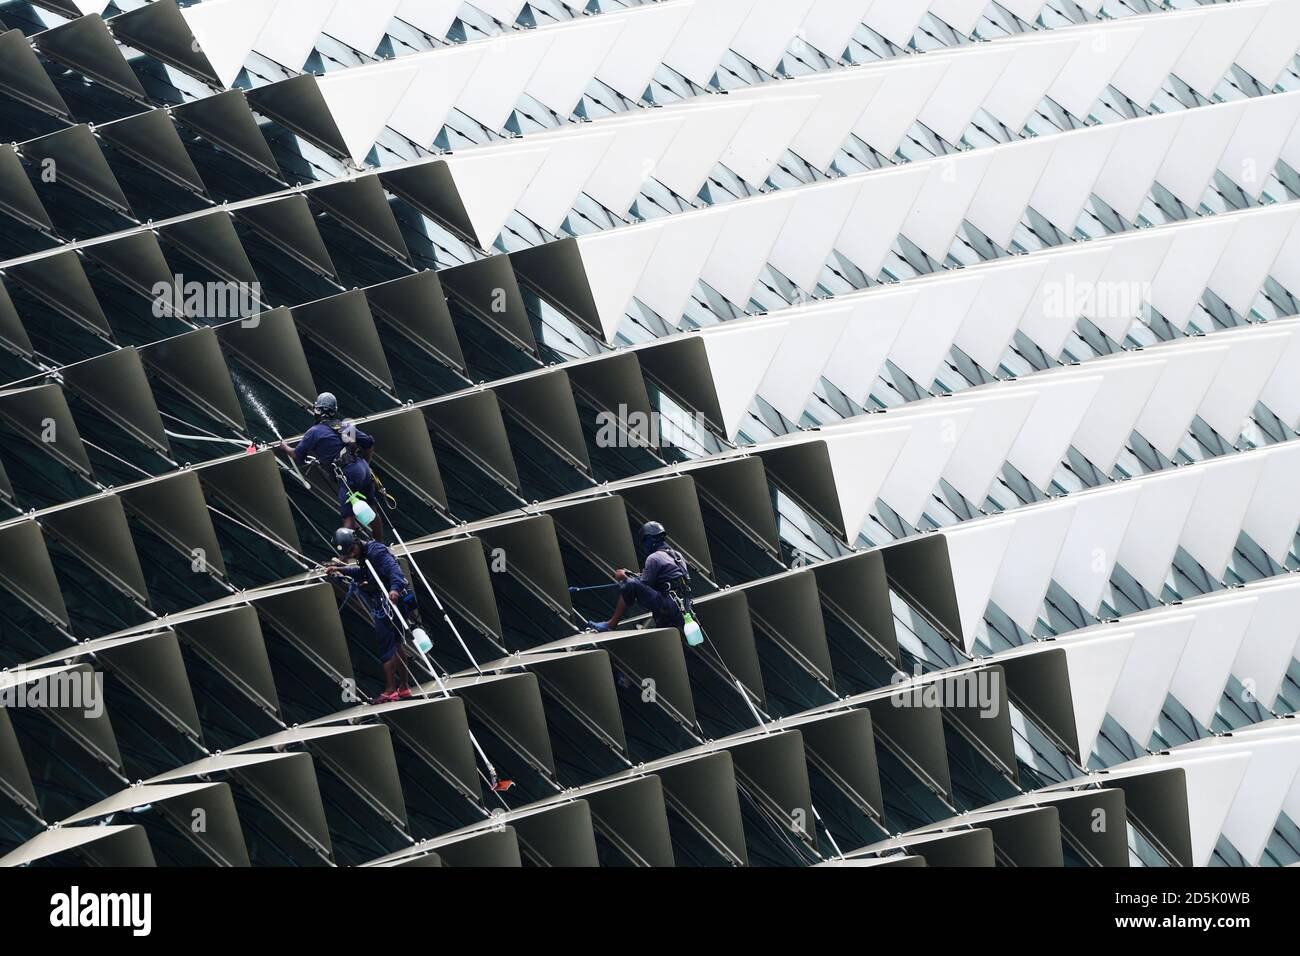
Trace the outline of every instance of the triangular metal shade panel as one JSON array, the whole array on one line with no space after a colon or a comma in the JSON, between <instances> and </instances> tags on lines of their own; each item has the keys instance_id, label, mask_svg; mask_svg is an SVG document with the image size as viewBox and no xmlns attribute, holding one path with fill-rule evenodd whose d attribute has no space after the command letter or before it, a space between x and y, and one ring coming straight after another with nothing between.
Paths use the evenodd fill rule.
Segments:
<instances>
[{"instance_id":1,"label":"triangular metal shade panel","mask_svg":"<svg viewBox=\"0 0 1300 956\"><path fill-rule=\"evenodd\" d=\"M351 180L332 184L311 190L308 196L311 202L323 208L345 225L372 244L405 262L410 262L410 254L399 226L378 178L374 176L362 176Z\"/></svg>"},{"instance_id":2,"label":"triangular metal shade panel","mask_svg":"<svg viewBox=\"0 0 1300 956\"><path fill-rule=\"evenodd\" d=\"M537 813L516 815L512 820L522 855L537 865L556 867L598 867L599 862L590 807L586 800L575 800Z\"/></svg>"},{"instance_id":3,"label":"triangular metal shade panel","mask_svg":"<svg viewBox=\"0 0 1300 956\"><path fill-rule=\"evenodd\" d=\"M53 231L53 225L33 186L14 146L0 146L0 211L14 218L31 228Z\"/></svg>"},{"instance_id":4,"label":"triangular metal shade panel","mask_svg":"<svg viewBox=\"0 0 1300 956\"><path fill-rule=\"evenodd\" d=\"M148 525L150 529L182 553L189 562L199 561L204 568L225 576L226 568L218 539L211 520L199 477L194 471L188 471L122 488L117 492L130 512Z\"/></svg>"},{"instance_id":5,"label":"triangular metal shade panel","mask_svg":"<svg viewBox=\"0 0 1300 956\"><path fill-rule=\"evenodd\" d=\"M189 650L195 653L242 693L274 713L279 712L279 700L262 630L255 607L243 605L210 614L191 617L174 625Z\"/></svg>"},{"instance_id":6,"label":"triangular metal shade panel","mask_svg":"<svg viewBox=\"0 0 1300 956\"><path fill-rule=\"evenodd\" d=\"M146 377L139 353L128 346L92 359L65 367L62 373L67 390L77 394L140 441L165 454L170 451L163 422Z\"/></svg>"},{"instance_id":7,"label":"triangular metal shade panel","mask_svg":"<svg viewBox=\"0 0 1300 956\"><path fill-rule=\"evenodd\" d=\"M185 396L203 411L243 433L247 427L239 400L222 352L217 334L212 328L204 328L159 341L141 349L139 355L149 370Z\"/></svg>"},{"instance_id":8,"label":"triangular metal shade panel","mask_svg":"<svg viewBox=\"0 0 1300 956\"><path fill-rule=\"evenodd\" d=\"M482 526L476 533L490 549L500 549L506 559L506 574L519 579L538 596L566 615L571 607L567 583L564 576L554 521L548 514L519 520Z\"/></svg>"},{"instance_id":9,"label":"triangular metal shade panel","mask_svg":"<svg viewBox=\"0 0 1300 956\"><path fill-rule=\"evenodd\" d=\"M109 714L106 710L99 713L73 703L69 696L56 694L57 681L70 679L83 682L93 674L93 668L83 663L6 672L0 679L0 686L11 686L17 683L36 686L37 693L44 692L45 706L38 709L41 719L50 721L60 736L66 736L95 760L119 772L122 768L122 757Z\"/></svg>"},{"instance_id":10,"label":"triangular metal shade panel","mask_svg":"<svg viewBox=\"0 0 1300 956\"><path fill-rule=\"evenodd\" d=\"M1195 866L1188 812L1186 772L1180 767L1167 770L1120 778L1102 785L1115 787L1123 792L1127 811L1131 817L1155 836L1163 848L1170 852L1181 866Z\"/></svg>"},{"instance_id":11,"label":"triangular metal shade panel","mask_svg":"<svg viewBox=\"0 0 1300 956\"><path fill-rule=\"evenodd\" d=\"M145 785L125 790L67 819L65 824L98 820L141 806L150 805L160 811L164 820L180 834L181 838L191 840L201 853L213 863L230 866L249 866L249 860L231 790L225 782L181 785ZM202 834L191 830L191 822L201 815L208 823Z\"/></svg>"},{"instance_id":12,"label":"triangular metal shade panel","mask_svg":"<svg viewBox=\"0 0 1300 956\"><path fill-rule=\"evenodd\" d=\"M634 864L644 866L675 866L668 825L664 789L658 777L651 775L615 787L595 790L587 795L596 824Z\"/></svg>"},{"instance_id":13,"label":"triangular metal shade panel","mask_svg":"<svg viewBox=\"0 0 1300 956\"><path fill-rule=\"evenodd\" d=\"M377 319L394 327L406 338L444 364L461 371L465 369L465 359L438 274L431 271L422 272L369 287L365 291L372 315Z\"/></svg>"},{"instance_id":14,"label":"triangular metal shade panel","mask_svg":"<svg viewBox=\"0 0 1300 956\"><path fill-rule=\"evenodd\" d=\"M425 405L423 409L433 426L434 434L441 439L450 440L460 450L508 487L518 489L519 476L507 436L498 401L494 392L483 391Z\"/></svg>"},{"instance_id":15,"label":"triangular metal shade panel","mask_svg":"<svg viewBox=\"0 0 1300 956\"><path fill-rule=\"evenodd\" d=\"M44 167L47 163L54 174L56 182L65 183L100 203L127 215L133 215L128 201L91 129L85 125L77 125L50 135L23 143L21 147L24 156L32 165Z\"/></svg>"},{"instance_id":16,"label":"triangular metal shade panel","mask_svg":"<svg viewBox=\"0 0 1300 956\"><path fill-rule=\"evenodd\" d=\"M895 663L899 660L898 641L890 608L884 553L878 550L818 564L811 569L816 579L823 612L844 622L870 646Z\"/></svg>"},{"instance_id":17,"label":"triangular metal shade panel","mask_svg":"<svg viewBox=\"0 0 1300 956\"><path fill-rule=\"evenodd\" d=\"M952 783L944 734L942 710L937 707L911 707L910 688L903 689L890 696L886 691L864 702L871 713L875 739L899 757L913 773L935 792L948 797L952 795Z\"/></svg>"},{"instance_id":18,"label":"triangular metal shade panel","mask_svg":"<svg viewBox=\"0 0 1300 956\"><path fill-rule=\"evenodd\" d=\"M726 673L733 675L761 705L765 703L765 692L747 599L744 590L732 590L699 598L694 601L696 619L709 638L711 649L720 657Z\"/></svg>"},{"instance_id":19,"label":"triangular metal shade panel","mask_svg":"<svg viewBox=\"0 0 1300 956\"><path fill-rule=\"evenodd\" d=\"M573 318L599 341L606 341L606 336L577 239L563 239L557 242L515 253L510 257L521 279L534 287L557 308Z\"/></svg>"},{"instance_id":20,"label":"triangular metal shade panel","mask_svg":"<svg viewBox=\"0 0 1300 956\"><path fill-rule=\"evenodd\" d=\"M982 826L991 833L996 852L1015 866L1038 867L1060 867L1064 865L1059 816L1054 806L1030 807L999 814L973 814L968 823Z\"/></svg>"},{"instance_id":21,"label":"triangular metal shade panel","mask_svg":"<svg viewBox=\"0 0 1300 956\"><path fill-rule=\"evenodd\" d=\"M86 477L92 477L90 461L63 393L58 385L49 384L0 392L0 421L6 422L28 441L54 457L67 467ZM46 441L47 422L52 428L53 441Z\"/></svg>"},{"instance_id":22,"label":"triangular metal shade panel","mask_svg":"<svg viewBox=\"0 0 1300 956\"><path fill-rule=\"evenodd\" d=\"M482 799L482 788L475 761L475 754L469 736L464 702L459 696L402 702L341 714L337 717L377 714L390 728L394 737L435 768L464 793L477 802Z\"/></svg>"},{"instance_id":23,"label":"triangular metal shade panel","mask_svg":"<svg viewBox=\"0 0 1300 956\"><path fill-rule=\"evenodd\" d=\"M780 551L780 539L766 470L761 459L757 457L745 457L689 469L703 502L721 512L754 540L775 555Z\"/></svg>"},{"instance_id":24,"label":"triangular metal shade panel","mask_svg":"<svg viewBox=\"0 0 1300 956\"><path fill-rule=\"evenodd\" d=\"M43 302L91 332L111 341L113 335L107 319L96 297L76 252L69 251L6 267L6 275L24 287Z\"/></svg>"},{"instance_id":25,"label":"triangular metal shade panel","mask_svg":"<svg viewBox=\"0 0 1300 956\"><path fill-rule=\"evenodd\" d=\"M296 528L286 497L280 493L282 486L278 469L272 452L264 451L253 455L242 455L204 466L199 472L205 488L252 526L269 534L296 552L301 550Z\"/></svg>"},{"instance_id":26,"label":"triangular metal shade panel","mask_svg":"<svg viewBox=\"0 0 1300 956\"><path fill-rule=\"evenodd\" d=\"M305 746L315 760L328 766L382 816L401 827L407 825L406 810L389 730L384 724L359 724L343 726L296 727L232 749L227 753L244 753L270 747Z\"/></svg>"},{"instance_id":27,"label":"triangular metal shade panel","mask_svg":"<svg viewBox=\"0 0 1300 956\"><path fill-rule=\"evenodd\" d=\"M710 366L705 344L699 336L689 336L638 350L636 354L647 376L658 386L680 403L703 414L714 428L724 432L726 427Z\"/></svg>"},{"instance_id":28,"label":"triangular metal shade panel","mask_svg":"<svg viewBox=\"0 0 1300 956\"><path fill-rule=\"evenodd\" d=\"M207 758L150 779L148 783L169 783L199 778L229 783L237 792L244 791L288 827L289 833L328 857L332 855L332 843L318 782L316 765L308 752L258 753L239 754L231 752Z\"/></svg>"},{"instance_id":29,"label":"triangular metal shade panel","mask_svg":"<svg viewBox=\"0 0 1300 956\"><path fill-rule=\"evenodd\" d=\"M514 343L530 351L535 351L537 346L532 327L510 259L503 256L493 256L440 272L439 278L448 295L471 312L477 318Z\"/></svg>"},{"instance_id":30,"label":"triangular metal shade panel","mask_svg":"<svg viewBox=\"0 0 1300 956\"><path fill-rule=\"evenodd\" d=\"M358 290L352 291L295 307L292 311L296 324L312 341L374 383L390 390L393 386L392 374L364 293Z\"/></svg>"},{"instance_id":31,"label":"triangular metal shade panel","mask_svg":"<svg viewBox=\"0 0 1300 956\"><path fill-rule=\"evenodd\" d=\"M1001 662L1009 683L1009 689L1015 702L1056 735L1077 759L1082 759L1078 737L1066 656L1063 650L1047 650L1043 652L1009 658Z\"/></svg>"},{"instance_id":32,"label":"triangular metal shade panel","mask_svg":"<svg viewBox=\"0 0 1300 956\"><path fill-rule=\"evenodd\" d=\"M161 307L167 302L166 293L160 296L160 291L176 289L177 278L166 258L156 236L151 231L124 235L111 241L88 245L84 250L85 257L142 297L157 301ZM175 296L178 305L184 296Z\"/></svg>"},{"instance_id":33,"label":"triangular metal shade panel","mask_svg":"<svg viewBox=\"0 0 1300 956\"><path fill-rule=\"evenodd\" d=\"M278 177L280 172L274 156L261 131L241 90L231 90L175 107L171 110L172 116L179 122L232 154L243 162L269 175Z\"/></svg>"},{"instance_id":34,"label":"triangular metal shade panel","mask_svg":"<svg viewBox=\"0 0 1300 956\"><path fill-rule=\"evenodd\" d=\"M623 352L602 357L599 361L572 364L566 371L569 381L596 409L598 415L612 416L616 419L621 415L630 421L634 415L644 416L643 420L649 422L653 412L639 362L635 353Z\"/></svg>"},{"instance_id":35,"label":"triangular metal shade panel","mask_svg":"<svg viewBox=\"0 0 1300 956\"><path fill-rule=\"evenodd\" d=\"M427 421L418 409L409 409L368 419L363 424L363 429L376 440L374 463L381 471L413 490L423 500L440 508L447 508L446 494L428 430Z\"/></svg>"},{"instance_id":36,"label":"triangular metal shade panel","mask_svg":"<svg viewBox=\"0 0 1300 956\"><path fill-rule=\"evenodd\" d=\"M174 0L160 0L112 18L111 24L114 36L120 41L219 87L224 85L200 47Z\"/></svg>"},{"instance_id":37,"label":"triangular metal shade panel","mask_svg":"<svg viewBox=\"0 0 1300 956\"><path fill-rule=\"evenodd\" d=\"M253 286L259 281L229 214L222 210L212 212L174 222L159 229L162 238L175 245L198 263L225 281Z\"/></svg>"},{"instance_id":38,"label":"triangular metal shade panel","mask_svg":"<svg viewBox=\"0 0 1300 956\"><path fill-rule=\"evenodd\" d=\"M446 865L454 867L521 867L520 850L515 829L507 826L500 830L486 833L467 840L450 843L439 843L436 847L438 855Z\"/></svg>"},{"instance_id":39,"label":"triangular metal shade panel","mask_svg":"<svg viewBox=\"0 0 1300 956\"><path fill-rule=\"evenodd\" d=\"M305 407L314 403L317 392L290 309L280 308L259 314L247 320L236 320L217 327L217 336L222 344L283 393Z\"/></svg>"},{"instance_id":40,"label":"triangular metal shade panel","mask_svg":"<svg viewBox=\"0 0 1300 956\"><path fill-rule=\"evenodd\" d=\"M501 640L502 632L498 609L493 593L491 575L481 542L472 536L453 540L413 543L406 557L420 568L439 593L442 600L470 620L479 631Z\"/></svg>"},{"instance_id":41,"label":"triangular metal shade panel","mask_svg":"<svg viewBox=\"0 0 1300 956\"><path fill-rule=\"evenodd\" d=\"M13 97L41 111L51 113L66 120L72 120L72 114L35 54L23 32L15 29L0 33L0 90Z\"/></svg>"},{"instance_id":42,"label":"triangular metal shade panel","mask_svg":"<svg viewBox=\"0 0 1300 956\"><path fill-rule=\"evenodd\" d=\"M625 752L627 743L609 656L604 650L596 649L549 656L530 665L529 669L542 680L544 692L553 694L570 705L604 737Z\"/></svg>"},{"instance_id":43,"label":"triangular metal shade panel","mask_svg":"<svg viewBox=\"0 0 1300 956\"><path fill-rule=\"evenodd\" d=\"M739 865L749 864L748 848L745 839L733 757L729 751L720 750L656 769L656 776L661 780L668 808L681 817L705 839L715 846L723 860Z\"/></svg>"},{"instance_id":44,"label":"triangular metal shade panel","mask_svg":"<svg viewBox=\"0 0 1300 956\"><path fill-rule=\"evenodd\" d=\"M92 14L71 21L33 37L33 42L40 53L54 60L67 65L128 98L145 100L146 93L138 78L125 59L117 43L101 18Z\"/></svg>"},{"instance_id":45,"label":"triangular metal shade panel","mask_svg":"<svg viewBox=\"0 0 1300 956\"><path fill-rule=\"evenodd\" d=\"M262 87L248 94L248 101L254 110L274 120L319 146L341 157L349 156L350 151L318 87L316 77L309 75L303 75Z\"/></svg>"},{"instance_id":46,"label":"triangular metal shade panel","mask_svg":"<svg viewBox=\"0 0 1300 956\"><path fill-rule=\"evenodd\" d=\"M282 199L243 207L236 214L236 219L265 238L278 250L327 278L337 279L337 271L318 229L310 205L301 193Z\"/></svg>"},{"instance_id":47,"label":"triangular metal shade panel","mask_svg":"<svg viewBox=\"0 0 1300 956\"><path fill-rule=\"evenodd\" d=\"M176 635L171 631L161 631L150 634L95 640L49 656L33 663L48 664L77 660L92 654L112 668L113 674L123 680L132 692L140 697L166 719L196 739L202 739L202 731L194 694L185 669Z\"/></svg>"},{"instance_id":48,"label":"triangular metal shade panel","mask_svg":"<svg viewBox=\"0 0 1300 956\"><path fill-rule=\"evenodd\" d=\"M572 543L583 556L611 575L616 569L633 568L637 563L637 557L629 530L630 523L623 499L616 494L546 508L546 512L555 522L562 538Z\"/></svg>"},{"instance_id":49,"label":"triangular metal shade panel","mask_svg":"<svg viewBox=\"0 0 1300 956\"><path fill-rule=\"evenodd\" d=\"M591 465L586 443L568 376L563 370L525 376L500 384L494 389L503 408L521 421L555 451L584 470L589 470Z\"/></svg>"},{"instance_id":50,"label":"triangular metal shade panel","mask_svg":"<svg viewBox=\"0 0 1300 956\"><path fill-rule=\"evenodd\" d=\"M879 853L903 849L909 854L919 855L929 867L991 867L995 865L995 847L992 833L989 829L981 827L963 830L956 830L935 834L906 834L863 849L864 853L869 851Z\"/></svg>"},{"instance_id":51,"label":"triangular metal shade panel","mask_svg":"<svg viewBox=\"0 0 1300 956\"><path fill-rule=\"evenodd\" d=\"M422 213L451 229L457 235L475 245L478 241L473 221L465 206L450 167L446 162L438 161L411 165L381 173L380 180L386 188L412 205Z\"/></svg>"},{"instance_id":52,"label":"triangular metal shade panel","mask_svg":"<svg viewBox=\"0 0 1300 956\"><path fill-rule=\"evenodd\" d=\"M66 627L69 623L68 611L39 525L33 521L19 521L0 527L0 578L8 592L19 597L45 618L58 622Z\"/></svg>"},{"instance_id":53,"label":"triangular metal shade panel","mask_svg":"<svg viewBox=\"0 0 1300 956\"><path fill-rule=\"evenodd\" d=\"M329 584L319 583L309 587L251 597L264 622L269 622L309 660L339 682L353 679L351 659L339 615L334 590Z\"/></svg>"},{"instance_id":54,"label":"triangular metal shade panel","mask_svg":"<svg viewBox=\"0 0 1300 956\"><path fill-rule=\"evenodd\" d=\"M607 652L617 668L633 683L642 687L653 686L656 703L664 704L688 725L695 725L696 717L681 635L676 629L645 628L641 630L609 632L605 634L585 634L559 640L535 649L539 652L584 647L598 647Z\"/></svg>"},{"instance_id":55,"label":"triangular metal shade panel","mask_svg":"<svg viewBox=\"0 0 1300 956\"><path fill-rule=\"evenodd\" d=\"M33 346L23 324L3 283L0 281L0 342L26 356L31 356Z\"/></svg>"},{"instance_id":56,"label":"triangular metal shade panel","mask_svg":"<svg viewBox=\"0 0 1300 956\"><path fill-rule=\"evenodd\" d=\"M85 863L103 867L155 867L157 863L143 826L132 824L122 825L51 829L39 835L4 857L0 857L0 867L29 865L35 863L67 866Z\"/></svg>"},{"instance_id":57,"label":"triangular metal shade panel","mask_svg":"<svg viewBox=\"0 0 1300 956\"><path fill-rule=\"evenodd\" d=\"M919 609L928 614L944 628L946 635L960 643L962 634L961 619L953 582L953 570L949 559L947 541L942 535L936 534L901 543L885 550L885 564L889 578L904 595Z\"/></svg>"},{"instance_id":58,"label":"triangular metal shade panel","mask_svg":"<svg viewBox=\"0 0 1300 956\"><path fill-rule=\"evenodd\" d=\"M800 722L798 726L803 737L807 759L862 811L878 821L884 818L885 806L876 753L870 711L864 708L855 708L841 714L824 716Z\"/></svg>"},{"instance_id":59,"label":"triangular metal shade panel","mask_svg":"<svg viewBox=\"0 0 1300 956\"><path fill-rule=\"evenodd\" d=\"M206 194L207 190L170 117L163 111L155 110L97 127L98 134L105 140L140 164L161 176L185 188L200 194Z\"/></svg>"},{"instance_id":60,"label":"triangular metal shade panel","mask_svg":"<svg viewBox=\"0 0 1300 956\"><path fill-rule=\"evenodd\" d=\"M556 772L540 689L535 675L528 673L501 675L495 679L483 680L476 678L456 690L466 701L471 713L481 719L527 761L549 775Z\"/></svg>"},{"instance_id":61,"label":"triangular metal shade panel","mask_svg":"<svg viewBox=\"0 0 1300 956\"><path fill-rule=\"evenodd\" d=\"M822 625L816 580L809 570L779 576L745 588L751 613L758 628L771 638L802 668L815 678L833 689L834 679L829 648Z\"/></svg>"},{"instance_id":62,"label":"triangular metal shade panel","mask_svg":"<svg viewBox=\"0 0 1300 956\"><path fill-rule=\"evenodd\" d=\"M779 447L756 449L769 476L797 501L842 535L850 536L841 507L839 491L832 470L829 450L824 442L812 440Z\"/></svg>"},{"instance_id":63,"label":"triangular metal shade panel","mask_svg":"<svg viewBox=\"0 0 1300 956\"><path fill-rule=\"evenodd\" d=\"M55 538L59 540L84 563L118 589L126 591L146 605L149 597L143 574L120 498L109 495L49 510L42 514L42 526Z\"/></svg>"}]
</instances>

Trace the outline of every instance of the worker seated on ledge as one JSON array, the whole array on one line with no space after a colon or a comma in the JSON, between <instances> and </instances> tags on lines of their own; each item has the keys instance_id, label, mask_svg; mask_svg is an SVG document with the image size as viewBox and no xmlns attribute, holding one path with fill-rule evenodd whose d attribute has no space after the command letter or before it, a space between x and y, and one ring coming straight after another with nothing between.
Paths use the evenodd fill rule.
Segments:
<instances>
[{"instance_id":1,"label":"worker seated on ledge","mask_svg":"<svg viewBox=\"0 0 1300 956\"><path fill-rule=\"evenodd\" d=\"M603 633L616 627L628 610L639 604L653 616L656 627L672 627L680 629L684 626L684 615L691 610L690 572L681 553L668 547L666 529L658 521L651 521L643 526L640 535L646 558L644 567L639 575L624 569L615 572L620 594L614 613L607 622L587 621L588 627Z\"/></svg>"},{"instance_id":2,"label":"worker seated on ledge","mask_svg":"<svg viewBox=\"0 0 1300 956\"><path fill-rule=\"evenodd\" d=\"M357 524L350 495L355 492L372 504L377 501L374 478L369 461L375 445L373 437L339 418L338 401L332 393L326 392L318 396L313 407L315 422L294 447L283 441L279 445L280 453L293 458L301 469L313 457L338 484L339 518L344 528L356 528ZM382 519L376 516L367 528L375 539L382 540Z\"/></svg>"},{"instance_id":3,"label":"worker seated on ledge","mask_svg":"<svg viewBox=\"0 0 1300 956\"><path fill-rule=\"evenodd\" d=\"M344 564L337 558L325 570L329 578L346 577L358 587L371 612L377 643L377 650L383 665L385 688L384 693L370 702L375 704L410 698L409 663L399 630L401 622L393 608L398 609L409 625L413 625L418 605L398 562L387 546L375 540L366 541L352 528L339 528L334 535L335 547L341 559L356 564Z\"/></svg>"}]
</instances>

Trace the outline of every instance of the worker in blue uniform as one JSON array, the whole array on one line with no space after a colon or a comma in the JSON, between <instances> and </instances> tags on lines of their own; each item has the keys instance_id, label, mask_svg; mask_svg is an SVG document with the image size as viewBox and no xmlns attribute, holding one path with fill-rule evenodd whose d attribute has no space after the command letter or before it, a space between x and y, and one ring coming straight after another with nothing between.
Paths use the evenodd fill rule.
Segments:
<instances>
[{"instance_id":1,"label":"worker in blue uniform","mask_svg":"<svg viewBox=\"0 0 1300 956\"><path fill-rule=\"evenodd\" d=\"M642 526L640 536L643 550L646 555L644 567L639 574L623 569L616 570L615 577L619 585L619 598L612 616L607 622L587 621L588 626L599 633L615 628L629 609L639 605L652 614L656 627L684 627L684 615L690 612L692 600L689 569L681 553L668 546L666 528L656 520Z\"/></svg>"},{"instance_id":2,"label":"worker in blue uniform","mask_svg":"<svg viewBox=\"0 0 1300 956\"><path fill-rule=\"evenodd\" d=\"M310 460L319 463L338 483L339 520L344 528L357 528L352 497L355 493L370 503L377 503L375 478L370 463L375 443L373 437L339 418L338 401L332 393L326 392L318 396L313 407L315 423L294 446L281 441L279 451L293 458L299 467L305 467ZM367 529L376 540L382 540L382 519L376 514Z\"/></svg>"},{"instance_id":3,"label":"worker in blue uniform","mask_svg":"<svg viewBox=\"0 0 1300 956\"><path fill-rule=\"evenodd\" d=\"M388 547L378 541L366 540L353 528L341 528L336 531L334 541L339 558L326 567L329 577L344 577L359 589L371 612L377 643L377 651L383 666L386 689L371 703L382 703L411 698L408 661L401 631L403 620L412 627L418 614L418 604L399 563Z\"/></svg>"}]
</instances>

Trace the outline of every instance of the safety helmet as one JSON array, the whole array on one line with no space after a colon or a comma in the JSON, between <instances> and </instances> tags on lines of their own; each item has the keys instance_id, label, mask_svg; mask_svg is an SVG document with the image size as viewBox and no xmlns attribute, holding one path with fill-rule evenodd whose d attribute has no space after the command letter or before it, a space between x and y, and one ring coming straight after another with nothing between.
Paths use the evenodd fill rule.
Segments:
<instances>
[{"instance_id":1,"label":"safety helmet","mask_svg":"<svg viewBox=\"0 0 1300 956\"><path fill-rule=\"evenodd\" d=\"M314 414L319 417L332 417L337 415L338 411L338 403L337 399L333 393L323 392L316 399L313 408Z\"/></svg>"},{"instance_id":2,"label":"safety helmet","mask_svg":"<svg viewBox=\"0 0 1300 956\"><path fill-rule=\"evenodd\" d=\"M346 557L354 546L358 545L360 541L356 531L350 528L339 528L334 535L334 545L339 554Z\"/></svg>"},{"instance_id":3,"label":"safety helmet","mask_svg":"<svg viewBox=\"0 0 1300 956\"><path fill-rule=\"evenodd\" d=\"M640 537L643 545L647 551L657 549L665 542L667 535L665 527L657 521L650 521L643 525L640 532Z\"/></svg>"}]
</instances>

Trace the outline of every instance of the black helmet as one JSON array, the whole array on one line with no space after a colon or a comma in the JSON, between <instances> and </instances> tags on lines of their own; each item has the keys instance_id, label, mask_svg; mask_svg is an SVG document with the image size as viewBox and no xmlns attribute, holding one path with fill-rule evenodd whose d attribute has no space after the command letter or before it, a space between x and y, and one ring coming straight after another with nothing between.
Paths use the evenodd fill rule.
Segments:
<instances>
[{"instance_id":1,"label":"black helmet","mask_svg":"<svg viewBox=\"0 0 1300 956\"><path fill-rule=\"evenodd\" d=\"M332 417L337 415L338 411L338 403L337 399L333 393L323 392L316 399L313 408L314 414L318 417Z\"/></svg>"},{"instance_id":2,"label":"black helmet","mask_svg":"<svg viewBox=\"0 0 1300 956\"><path fill-rule=\"evenodd\" d=\"M650 521L643 525L640 532L640 538L647 551L656 549L662 546L666 539L667 535L665 527L657 521Z\"/></svg>"},{"instance_id":3,"label":"black helmet","mask_svg":"<svg viewBox=\"0 0 1300 956\"><path fill-rule=\"evenodd\" d=\"M359 544L360 540L355 530L350 528L339 528L334 535L334 545L339 554L346 557L353 547Z\"/></svg>"}]
</instances>

